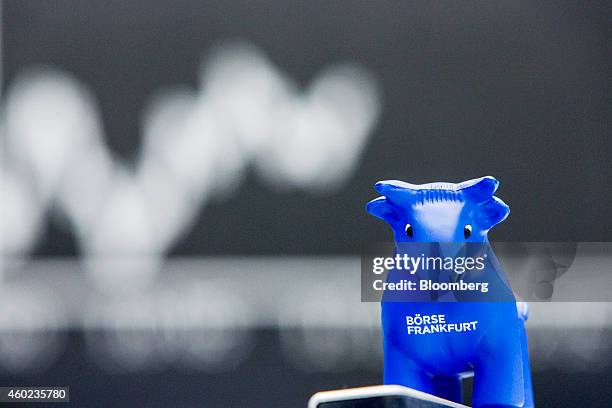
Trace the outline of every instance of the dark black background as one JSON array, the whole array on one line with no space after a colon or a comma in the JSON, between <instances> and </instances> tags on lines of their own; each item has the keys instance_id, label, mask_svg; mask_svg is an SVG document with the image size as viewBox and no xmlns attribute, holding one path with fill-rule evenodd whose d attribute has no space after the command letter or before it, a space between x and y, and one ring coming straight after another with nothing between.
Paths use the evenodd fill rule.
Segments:
<instances>
[{"instance_id":1,"label":"dark black background","mask_svg":"<svg viewBox=\"0 0 612 408\"><path fill-rule=\"evenodd\" d=\"M498 195L511 205L512 216L492 234L495 240L594 241L611 239L612 202L610 121L612 110L611 88L612 56L610 49L612 10L609 2L550 1L484 2L400 2L186 1L176 2L154 1L8 1L4 3L4 82L8 85L19 70L32 64L51 64L72 73L91 88L99 100L109 147L127 161L135 159L140 144L140 117L148 99L164 85L185 84L195 86L200 61L213 46L227 40L245 39L262 48L279 68L304 86L328 63L347 60L361 63L381 80L384 96L383 112L357 171L345 186L329 195L314 196L298 190L278 194L251 174L231 199L206 205L190 234L175 246L173 253L183 255L229 253L252 254L283 254L358 253L361 242L386 239L388 230L364 213L363 204L376 195L371 186L379 179L395 178L413 182L458 181L490 174L502 181ZM49 237L38 250L39 255L63 255L77 252L71 233L50 224Z\"/></svg>"},{"instance_id":2,"label":"dark black background","mask_svg":"<svg viewBox=\"0 0 612 408\"><path fill-rule=\"evenodd\" d=\"M361 63L380 79L384 96L383 111L357 171L345 186L329 195L313 196L301 191L275 192L250 174L231 199L206 205L190 233L173 248L172 255L229 254L357 254L362 243L387 239L387 228L364 213L364 204L376 195L371 186L378 180L396 178L412 182L457 181L492 174L502 182L498 195L510 205L513 215L491 234L496 240L587 241L611 240L612 203L610 120L612 112L611 2L607 1L372 2L284 1L74 1L3 1L3 86L9 85L19 71L33 64L49 64L70 72L92 89L100 104L108 146L128 162L138 154L142 110L152 95L165 85L185 84L196 86L199 63L209 49L225 40L245 39L262 48L280 69L304 86L328 63L347 60ZM287 366L277 352L275 331L260 331L256 351L240 369L224 376L168 370L142 374L111 376L92 365L82 349L81 332L70 332L68 345L58 364L45 372L29 376L0 375L0 384L71 385L74 406L188 406L283 407L304 406L308 394L323 388L380 383L379 373L307 374ZM536 372L534 382L538 407L606 407L612 391L607 373ZM77 254L72 234L49 217L47 234L36 251L37 256Z\"/></svg>"}]
</instances>

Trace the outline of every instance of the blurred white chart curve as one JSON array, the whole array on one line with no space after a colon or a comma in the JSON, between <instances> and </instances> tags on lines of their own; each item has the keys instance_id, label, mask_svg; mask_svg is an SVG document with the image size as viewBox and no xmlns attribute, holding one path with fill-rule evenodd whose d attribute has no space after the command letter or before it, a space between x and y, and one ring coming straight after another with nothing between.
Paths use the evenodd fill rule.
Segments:
<instances>
[{"instance_id":1,"label":"blurred white chart curve","mask_svg":"<svg viewBox=\"0 0 612 408\"><path fill-rule=\"evenodd\" d=\"M57 209L73 230L85 259L96 259L90 271L95 281L105 287L138 287L154 276L164 255L189 227L204 204L212 199L238 193L243 168L252 167L264 182L276 189L301 189L314 194L329 191L347 181L356 165L381 111L381 95L377 80L363 68L351 63L332 65L324 69L304 91L273 65L259 49L246 43L224 43L211 53L202 66L198 90L179 86L159 92L145 109L143 143L135 166L129 166L117 160L105 146L102 121L94 95L77 78L48 66L25 71L13 81L3 103L1 138L4 160L0 168L2 204L0 255L5 256L25 256L36 242L41 221L48 209ZM99 263L100 258L113 264Z\"/></svg>"}]
</instances>

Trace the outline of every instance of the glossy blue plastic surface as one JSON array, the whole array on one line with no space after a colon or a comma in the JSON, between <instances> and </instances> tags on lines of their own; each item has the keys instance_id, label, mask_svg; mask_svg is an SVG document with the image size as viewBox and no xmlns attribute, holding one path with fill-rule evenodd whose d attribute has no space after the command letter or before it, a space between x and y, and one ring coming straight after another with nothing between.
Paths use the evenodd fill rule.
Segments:
<instances>
[{"instance_id":1,"label":"glossy blue plastic surface","mask_svg":"<svg viewBox=\"0 0 612 408\"><path fill-rule=\"evenodd\" d=\"M403 385L458 402L461 400L461 374L474 371L473 407L534 407L525 327L526 308L513 301L489 302L385 302L383 296L382 315L384 358L384 383ZM484 177L460 183L435 183L416 185L393 180L378 182L375 187L382 196L368 203L367 211L389 223L392 228L396 243L415 242L438 242L442 243L479 242L488 245L487 233L492 227L505 219L509 213L509 207L494 195L499 183L492 177ZM409 335L406 329L406 316L445 315L448 322L478 321L478 327L474 331ZM406 231L407 223L411 225L410 236ZM466 225L472 233L466 238ZM391 271L387 279L393 279ZM397 253L401 246L396 244Z\"/></svg>"}]
</instances>

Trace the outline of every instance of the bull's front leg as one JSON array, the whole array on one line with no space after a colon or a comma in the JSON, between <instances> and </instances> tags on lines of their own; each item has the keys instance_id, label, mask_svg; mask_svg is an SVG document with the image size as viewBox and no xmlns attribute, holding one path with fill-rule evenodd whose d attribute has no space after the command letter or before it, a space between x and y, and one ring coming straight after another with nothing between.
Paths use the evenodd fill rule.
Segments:
<instances>
[{"instance_id":1,"label":"bull's front leg","mask_svg":"<svg viewBox=\"0 0 612 408\"><path fill-rule=\"evenodd\" d=\"M527 346L522 343L525 338L523 321L508 323L507 329L497 335L484 337L477 350L477 360L474 365L474 381L473 404L474 408L491 407L524 407L533 406L533 400L531 396L526 395L526 383L531 380L524 375L529 372L529 366L525 367L524 360ZM528 388L531 391L530 384Z\"/></svg>"},{"instance_id":2,"label":"bull's front leg","mask_svg":"<svg viewBox=\"0 0 612 408\"><path fill-rule=\"evenodd\" d=\"M406 386L427 393L433 394L434 390L432 377L428 374L405 354L396 348L389 340L384 338L383 340L384 362L384 384L392 384Z\"/></svg>"}]
</instances>

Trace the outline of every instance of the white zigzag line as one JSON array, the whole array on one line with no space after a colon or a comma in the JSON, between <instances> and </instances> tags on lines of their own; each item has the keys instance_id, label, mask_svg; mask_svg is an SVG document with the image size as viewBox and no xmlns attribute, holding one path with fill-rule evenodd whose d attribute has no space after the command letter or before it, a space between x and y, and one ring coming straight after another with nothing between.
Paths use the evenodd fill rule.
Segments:
<instances>
[{"instance_id":1,"label":"white zigzag line","mask_svg":"<svg viewBox=\"0 0 612 408\"><path fill-rule=\"evenodd\" d=\"M380 97L377 81L363 69L351 64L335 65L322 72L303 93L268 61L258 49L245 44L232 44L218 48L203 66L200 85L196 90L178 87L161 92L153 99L144 116L143 146L133 168L118 160L105 148L100 116L93 96L86 87L68 74L47 68L32 70L17 79L8 93L2 117L4 157L0 187L2 198L1 251L5 254L25 253L36 240L41 219L52 204L64 214L74 229L82 250L86 255L163 254L189 226L201 206L214 197L235 192L246 167L253 168L263 181L276 188L298 188L313 192L329 190L345 182L352 172L380 112Z\"/></svg>"}]
</instances>

